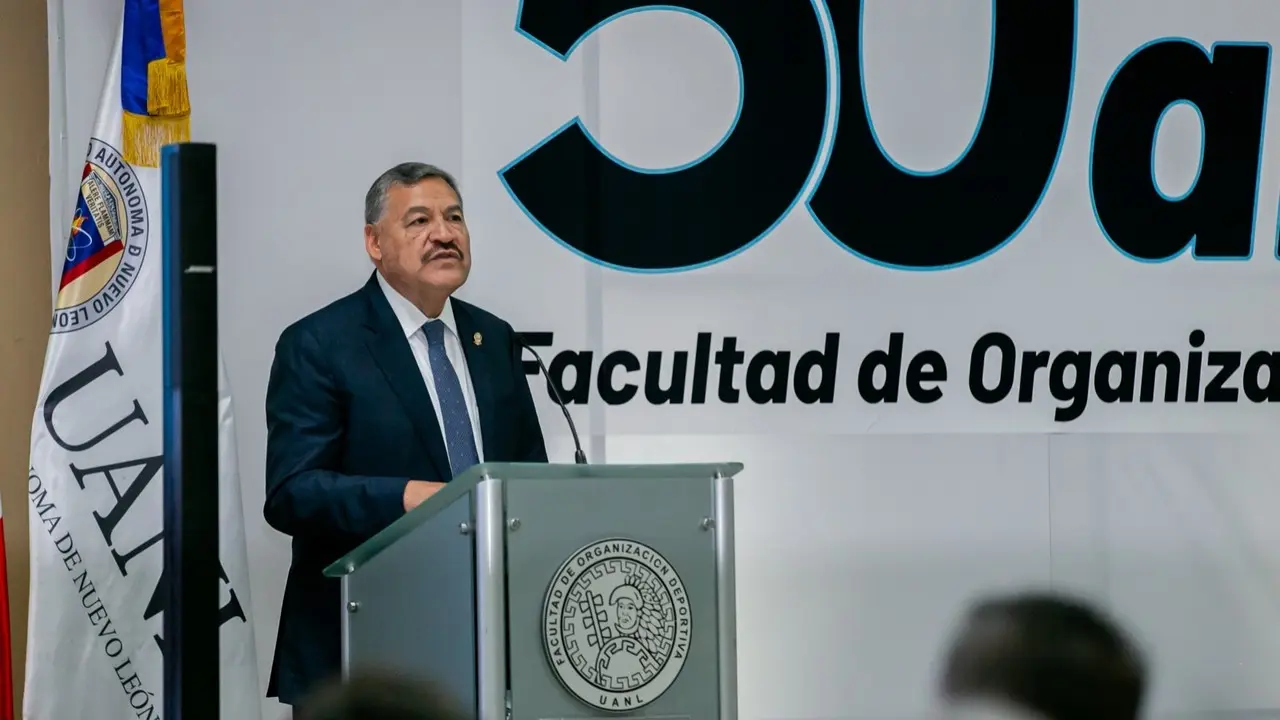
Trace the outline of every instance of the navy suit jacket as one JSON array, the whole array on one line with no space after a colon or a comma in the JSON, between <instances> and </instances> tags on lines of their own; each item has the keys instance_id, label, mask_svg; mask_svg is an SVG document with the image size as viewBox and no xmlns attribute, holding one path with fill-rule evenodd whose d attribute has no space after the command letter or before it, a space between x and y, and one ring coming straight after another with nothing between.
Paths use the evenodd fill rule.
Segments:
<instances>
[{"instance_id":1,"label":"navy suit jacket","mask_svg":"<svg viewBox=\"0 0 1280 720\"><path fill-rule=\"evenodd\" d=\"M268 694L288 704L298 703L315 684L340 672L340 581L322 576L322 569L403 515L403 493L407 480L449 481L452 477L445 445L427 388L403 331L374 275L361 289L292 324L278 338L266 396L267 439L265 520L274 528L292 537L292 563L286 584ZM476 398L486 461L547 462L545 445L512 326L492 314L454 298L452 304Z\"/></svg>"}]
</instances>

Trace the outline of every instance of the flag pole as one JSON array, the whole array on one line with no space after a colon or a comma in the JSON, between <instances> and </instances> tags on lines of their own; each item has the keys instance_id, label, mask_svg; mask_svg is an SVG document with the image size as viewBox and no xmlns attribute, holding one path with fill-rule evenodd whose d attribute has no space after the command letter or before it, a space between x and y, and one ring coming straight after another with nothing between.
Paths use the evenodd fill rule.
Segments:
<instances>
[{"instance_id":1,"label":"flag pole","mask_svg":"<svg viewBox=\"0 0 1280 720\"><path fill-rule=\"evenodd\" d=\"M219 634L219 456L216 240L216 148L212 144L184 143L166 146L162 149L164 384L164 571L168 578L164 623L164 716L173 720L219 720L220 675Z\"/></svg>"}]
</instances>

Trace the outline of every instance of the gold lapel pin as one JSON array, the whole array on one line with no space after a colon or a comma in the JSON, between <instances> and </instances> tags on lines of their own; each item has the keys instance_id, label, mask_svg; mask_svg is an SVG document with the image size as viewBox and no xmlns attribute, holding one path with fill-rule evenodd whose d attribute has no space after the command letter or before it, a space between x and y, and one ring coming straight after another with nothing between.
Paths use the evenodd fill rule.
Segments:
<instances>
[{"instance_id":1,"label":"gold lapel pin","mask_svg":"<svg viewBox=\"0 0 1280 720\"><path fill-rule=\"evenodd\" d=\"M473 334L473 344L476 346L482 346L482 337L481 333L477 332Z\"/></svg>"}]
</instances>

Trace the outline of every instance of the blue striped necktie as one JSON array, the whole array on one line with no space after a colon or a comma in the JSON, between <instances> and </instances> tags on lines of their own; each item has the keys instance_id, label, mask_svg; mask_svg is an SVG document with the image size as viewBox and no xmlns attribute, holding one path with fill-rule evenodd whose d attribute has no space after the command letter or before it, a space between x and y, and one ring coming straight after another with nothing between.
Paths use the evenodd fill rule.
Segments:
<instances>
[{"instance_id":1,"label":"blue striped necktie","mask_svg":"<svg viewBox=\"0 0 1280 720\"><path fill-rule=\"evenodd\" d=\"M430 320L423 327L428 346L428 355L443 425L442 429L449 457L451 473L455 477L479 462L473 430L466 402L458 376L447 355L444 343L445 324L439 320Z\"/></svg>"}]
</instances>

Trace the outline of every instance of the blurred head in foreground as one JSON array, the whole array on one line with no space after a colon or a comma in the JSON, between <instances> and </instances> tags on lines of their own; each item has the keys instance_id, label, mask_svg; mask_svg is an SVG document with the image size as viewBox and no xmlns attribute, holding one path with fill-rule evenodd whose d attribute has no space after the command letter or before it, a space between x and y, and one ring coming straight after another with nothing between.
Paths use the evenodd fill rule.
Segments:
<instances>
[{"instance_id":1,"label":"blurred head in foreground","mask_svg":"<svg viewBox=\"0 0 1280 720\"><path fill-rule=\"evenodd\" d=\"M1105 615L1079 601L1049 594L1025 594L984 600L971 608L946 658L942 680L941 694L952 708L1005 708L1016 714L1048 720L1137 720L1147 685L1143 658L1121 628Z\"/></svg>"},{"instance_id":2,"label":"blurred head in foreground","mask_svg":"<svg viewBox=\"0 0 1280 720\"><path fill-rule=\"evenodd\" d=\"M451 700L432 684L387 673L366 673L353 676L345 682L337 682L323 686L302 704L295 716L295 720L464 720L465 716Z\"/></svg>"}]
</instances>

